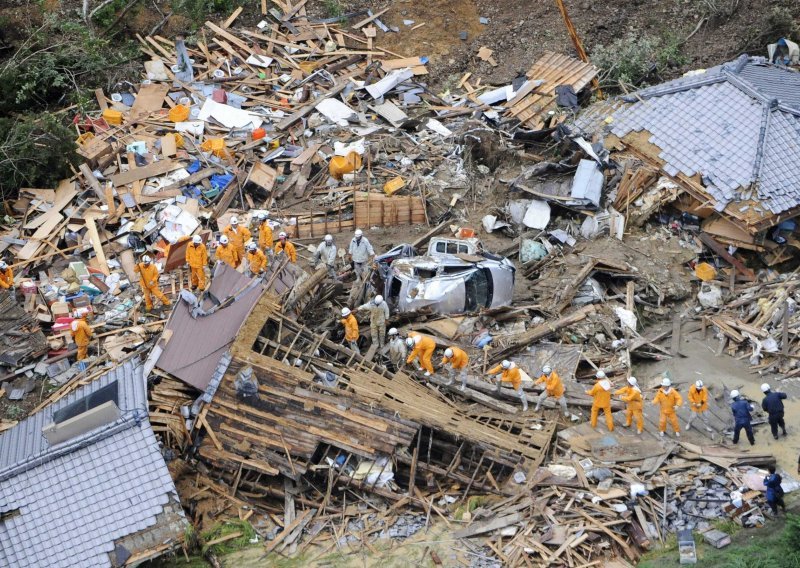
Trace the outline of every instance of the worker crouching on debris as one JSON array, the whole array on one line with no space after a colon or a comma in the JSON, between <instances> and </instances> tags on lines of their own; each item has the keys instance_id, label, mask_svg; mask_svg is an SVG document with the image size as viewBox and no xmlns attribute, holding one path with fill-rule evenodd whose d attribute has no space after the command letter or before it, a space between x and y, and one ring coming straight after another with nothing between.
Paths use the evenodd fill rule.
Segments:
<instances>
[{"instance_id":1,"label":"worker crouching on debris","mask_svg":"<svg viewBox=\"0 0 800 568\"><path fill-rule=\"evenodd\" d=\"M192 289L198 288L202 291L205 287L205 268L208 263L208 253L205 244L203 244L202 239L199 235L194 235L192 242L186 249L185 259L190 269L190 280Z\"/></svg>"},{"instance_id":2,"label":"worker crouching on debris","mask_svg":"<svg viewBox=\"0 0 800 568\"><path fill-rule=\"evenodd\" d=\"M370 316L370 332L373 345L377 345L381 348L385 345L386 323L390 316L390 311L388 305L381 295L376 295L373 300L358 307L358 311L368 311ZM431 367L430 372L434 372Z\"/></svg>"},{"instance_id":3,"label":"worker crouching on debris","mask_svg":"<svg viewBox=\"0 0 800 568\"><path fill-rule=\"evenodd\" d=\"M406 341L406 346L412 350L405 363L410 364L416 359L421 367L425 370L424 376L431 376L434 372L431 360L436 346L435 342L432 338L413 332L411 333Z\"/></svg>"},{"instance_id":4,"label":"worker crouching on debris","mask_svg":"<svg viewBox=\"0 0 800 568\"><path fill-rule=\"evenodd\" d=\"M11 290L14 286L14 277L12 268L4 261L0 261L0 290Z\"/></svg>"},{"instance_id":5,"label":"worker crouching on debris","mask_svg":"<svg viewBox=\"0 0 800 568\"><path fill-rule=\"evenodd\" d=\"M527 412L528 408L527 398L522 386L522 378L520 369L516 364L507 360L503 360L500 365L495 366L487 372L487 376L497 376L499 373L499 379L497 382L497 392L499 392L503 383L510 383L512 387L520 399L523 407L523 412Z\"/></svg>"},{"instance_id":6,"label":"worker crouching on debris","mask_svg":"<svg viewBox=\"0 0 800 568\"><path fill-rule=\"evenodd\" d=\"M358 323L355 317L349 308L345 307L341 310L342 319L340 321L344 327L345 335L345 339L352 350L360 354L360 351L358 346L359 332Z\"/></svg>"},{"instance_id":7,"label":"worker crouching on debris","mask_svg":"<svg viewBox=\"0 0 800 568\"><path fill-rule=\"evenodd\" d=\"M279 239L274 248L275 254L285 253L291 263L296 263L297 259L297 253L294 244L289 241L286 232L279 232Z\"/></svg>"},{"instance_id":8,"label":"worker crouching on debris","mask_svg":"<svg viewBox=\"0 0 800 568\"><path fill-rule=\"evenodd\" d=\"M743 428L752 447L755 443L751 420L751 413L754 408L749 402L741 397L738 390L732 390L730 396L732 400L731 407L734 419L734 428L733 443L738 444L740 433Z\"/></svg>"},{"instance_id":9,"label":"worker crouching on debris","mask_svg":"<svg viewBox=\"0 0 800 568\"><path fill-rule=\"evenodd\" d=\"M318 246L314 254L312 263L315 269L317 269L321 261L325 267L326 267L330 278L335 280L337 276L336 274L335 265L337 253L337 248L333 241L332 235L328 234Z\"/></svg>"},{"instance_id":10,"label":"worker crouching on debris","mask_svg":"<svg viewBox=\"0 0 800 568\"><path fill-rule=\"evenodd\" d=\"M786 508L784 501L784 491L781 486L782 480L782 476L776 472L776 465L768 465L768 474L763 481L766 488L766 500L774 515L778 515L779 506L785 514Z\"/></svg>"},{"instance_id":11,"label":"worker crouching on debris","mask_svg":"<svg viewBox=\"0 0 800 568\"><path fill-rule=\"evenodd\" d=\"M140 263L136 264L134 271L140 274L140 284L145 303L146 311L151 311L153 307L152 297L155 296L165 306L170 306L171 304L169 300L161 291L158 284L159 274L157 267L152 263L152 259L146 254Z\"/></svg>"},{"instance_id":12,"label":"worker crouching on debris","mask_svg":"<svg viewBox=\"0 0 800 568\"><path fill-rule=\"evenodd\" d=\"M248 271L251 276L257 276L262 274L266 268L267 264L267 259L265 254L257 247L256 243L252 242L247 244L247 253L246 258L248 265Z\"/></svg>"},{"instance_id":13,"label":"worker crouching on debris","mask_svg":"<svg viewBox=\"0 0 800 568\"><path fill-rule=\"evenodd\" d=\"M619 396L622 401L626 403L626 420L624 427L630 427L635 420L638 434L642 434L644 425L643 412L643 401L641 391L638 386L637 378L633 377L627 379L628 385L614 392L615 395Z\"/></svg>"},{"instance_id":14,"label":"worker crouching on debris","mask_svg":"<svg viewBox=\"0 0 800 568\"><path fill-rule=\"evenodd\" d=\"M660 406L659 428L660 436L665 436L668 421L673 429L676 437L680 437L680 432L678 420L676 412L677 407L681 406L683 402L682 398L678 392L671 387L671 381L667 378L663 378L661 386L652 403Z\"/></svg>"},{"instance_id":15,"label":"worker crouching on debris","mask_svg":"<svg viewBox=\"0 0 800 568\"><path fill-rule=\"evenodd\" d=\"M370 262L375 253L371 244L367 238L363 236L363 232L359 229L354 232L354 236L349 245L348 252L353 265L357 280L363 280Z\"/></svg>"},{"instance_id":16,"label":"worker crouching on debris","mask_svg":"<svg viewBox=\"0 0 800 568\"><path fill-rule=\"evenodd\" d=\"M692 412L690 418L685 427L686 431L690 429L694 420L698 417L702 420L705 425L706 430L710 432L714 431L710 428L707 414L708 408L708 389L704 385L702 381L698 379L694 386L690 387L688 394L688 399L690 404L690 408Z\"/></svg>"},{"instance_id":17,"label":"worker crouching on debris","mask_svg":"<svg viewBox=\"0 0 800 568\"><path fill-rule=\"evenodd\" d=\"M219 240L219 246L216 247L215 256L216 261L225 263L233 268L237 268L241 260L235 247L231 245L227 236L222 235Z\"/></svg>"},{"instance_id":18,"label":"worker crouching on debris","mask_svg":"<svg viewBox=\"0 0 800 568\"><path fill-rule=\"evenodd\" d=\"M394 367L395 371L399 371L404 367L408 353L406 344L400 336L396 328L391 328L388 332L388 355L390 362Z\"/></svg>"},{"instance_id":19,"label":"worker crouching on debris","mask_svg":"<svg viewBox=\"0 0 800 568\"><path fill-rule=\"evenodd\" d=\"M599 370L596 374L596 382L592 389L584 392L593 397L593 403L591 408L590 423L593 429L596 429L599 412L603 410L605 417L607 427L610 432L614 430L614 425L611 410L611 384L602 370Z\"/></svg>"},{"instance_id":20,"label":"worker crouching on debris","mask_svg":"<svg viewBox=\"0 0 800 568\"><path fill-rule=\"evenodd\" d=\"M565 389L558 373L549 366L545 365L542 369L542 373L534 384L540 384L544 383L545 388L538 398L535 411L539 411L542 403L549 397L555 398L560 407L565 417L569 416L567 409L565 394Z\"/></svg>"},{"instance_id":21,"label":"worker crouching on debris","mask_svg":"<svg viewBox=\"0 0 800 568\"><path fill-rule=\"evenodd\" d=\"M234 216L230 220L230 225L223 230L224 235L228 237L231 246L235 248L238 254L239 262L244 258L245 252L245 243L251 239L251 233L249 229L239 225L238 217Z\"/></svg>"},{"instance_id":22,"label":"worker crouching on debris","mask_svg":"<svg viewBox=\"0 0 800 568\"><path fill-rule=\"evenodd\" d=\"M88 357L88 349L93 333L87 322L83 318L75 319L71 322L71 336L77 347L77 361L80 362Z\"/></svg>"},{"instance_id":23,"label":"worker crouching on debris","mask_svg":"<svg viewBox=\"0 0 800 568\"><path fill-rule=\"evenodd\" d=\"M443 360L441 362L442 366L450 365L447 367L448 377L448 385L453 384L456 374L459 378L461 383L460 390L465 390L467 381L467 369L469 362L469 358L466 352L455 346L451 346L445 349Z\"/></svg>"}]
</instances>

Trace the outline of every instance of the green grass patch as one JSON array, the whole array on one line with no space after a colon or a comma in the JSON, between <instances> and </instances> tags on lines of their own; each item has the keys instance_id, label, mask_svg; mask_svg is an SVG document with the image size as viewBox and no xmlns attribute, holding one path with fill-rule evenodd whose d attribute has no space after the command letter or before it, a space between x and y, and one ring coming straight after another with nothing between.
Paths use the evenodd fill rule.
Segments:
<instances>
[{"instance_id":1,"label":"green grass patch","mask_svg":"<svg viewBox=\"0 0 800 568\"><path fill-rule=\"evenodd\" d=\"M239 521L234 520L225 522L202 534L202 542L201 553L204 555L209 552L219 555L228 554L234 551L247 547L256 534L251 524L246 521ZM238 537L223 541L216 544L207 544L234 533L242 533Z\"/></svg>"}]
</instances>

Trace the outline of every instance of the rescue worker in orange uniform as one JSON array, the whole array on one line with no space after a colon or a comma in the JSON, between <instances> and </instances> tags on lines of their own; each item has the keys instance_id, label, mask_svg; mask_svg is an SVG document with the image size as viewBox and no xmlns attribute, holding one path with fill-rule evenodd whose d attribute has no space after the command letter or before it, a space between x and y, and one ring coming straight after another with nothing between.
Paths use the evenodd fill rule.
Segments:
<instances>
[{"instance_id":1,"label":"rescue worker in orange uniform","mask_svg":"<svg viewBox=\"0 0 800 568\"><path fill-rule=\"evenodd\" d=\"M252 242L247 245L248 251L246 257L248 264L248 269L252 277L253 276L257 276L263 273L267 265L267 259L265 254L257 247L256 243Z\"/></svg>"},{"instance_id":2,"label":"rescue worker in orange uniform","mask_svg":"<svg viewBox=\"0 0 800 568\"><path fill-rule=\"evenodd\" d=\"M71 336L78 349L77 356L77 361L81 361L87 358L88 354L88 349L93 333L87 322L83 319L74 319L71 323Z\"/></svg>"},{"instance_id":3,"label":"rescue worker in orange uniform","mask_svg":"<svg viewBox=\"0 0 800 568\"><path fill-rule=\"evenodd\" d=\"M198 288L202 290L205 288L205 268L208 263L208 251L200 235L195 235L192 239L192 244L187 246L185 259L190 269L191 285L192 289Z\"/></svg>"},{"instance_id":4,"label":"rescue worker in orange uniform","mask_svg":"<svg viewBox=\"0 0 800 568\"><path fill-rule=\"evenodd\" d=\"M638 434L642 434L644 425L642 394L635 377L630 377L627 379L628 385L614 392L615 395L619 396L622 401L626 403L626 420L624 427L630 427L635 419Z\"/></svg>"},{"instance_id":5,"label":"rescue worker in orange uniform","mask_svg":"<svg viewBox=\"0 0 800 568\"><path fill-rule=\"evenodd\" d=\"M274 245L273 238L273 232L268 219L268 213L262 213L257 214L257 219L259 223L257 228L258 234L258 245L261 250L265 251L272 251Z\"/></svg>"},{"instance_id":6,"label":"rescue worker in orange uniform","mask_svg":"<svg viewBox=\"0 0 800 568\"><path fill-rule=\"evenodd\" d=\"M600 410L603 410L608 430L611 432L614 430L614 425L611 410L611 384L602 370L598 370L596 374L597 381L591 390L585 391L587 394L593 397L593 403L591 408L590 423L593 429L596 429Z\"/></svg>"},{"instance_id":7,"label":"rescue worker in orange uniform","mask_svg":"<svg viewBox=\"0 0 800 568\"><path fill-rule=\"evenodd\" d=\"M469 362L469 357L465 351L455 346L451 346L445 349L443 360L441 362L442 366L451 365L447 368L448 376L448 385L452 384L456 374L461 381L460 390L465 391L467 379L467 369Z\"/></svg>"},{"instance_id":8,"label":"rescue worker in orange uniform","mask_svg":"<svg viewBox=\"0 0 800 568\"><path fill-rule=\"evenodd\" d=\"M219 245L216 249L215 256L216 261L223 262L227 264L233 268L237 268L241 261L236 248L230 244L228 237L224 235L222 235L219 240Z\"/></svg>"},{"instance_id":9,"label":"rescue worker in orange uniform","mask_svg":"<svg viewBox=\"0 0 800 568\"><path fill-rule=\"evenodd\" d=\"M566 402L565 393L565 389L558 373L546 364L542 369L542 375L536 380L534 384L545 384L545 389L538 397L536 406L534 410L538 412L542 403L549 397L556 399L565 417L569 417Z\"/></svg>"},{"instance_id":10,"label":"rescue worker in orange uniform","mask_svg":"<svg viewBox=\"0 0 800 568\"><path fill-rule=\"evenodd\" d=\"M431 337L425 336L415 332L411 332L405 344L412 350L406 361L407 364L411 364L417 358L420 366L425 370L424 376L431 376L434 372L431 360L436 346L435 342Z\"/></svg>"},{"instance_id":11,"label":"rescue worker in orange uniform","mask_svg":"<svg viewBox=\"0 0 800 568\"><path fill-rule=\"evenodd\" d=\"M694 386L689 388L688 399L690 404L691 416L685 427L686 431L690 429L695 418L699 417L703 422L707 431L711 432L713 431L709 424L707 413L708 409L708 390L701 380L697 380Z\"/></svg>"},{"instance_id":12,"label":"rescue worker in orange uniform","mask_svg":"<svg viewBox=\"0 0 800 568\"><path fill-rule=\"evenodd\" d=\"M152 259L147 255L144 255L141 263L136 264L134 271L140 274L140 283L145 302L146 311L152 310L153 306L152 296L155 296L165 306L170 306L171 304L169 300L161 291L158 284L159 274L157 267L152 263Z\"/></svg>"},{"instance_id":13,"label":"rescue worker in orange uniform","mask_svg":"<svg viewBox=\"0 0 800 568\"><path fill-rule=\"evenodd\" d=\"M675 389L671 388L671 381L667 378L663 378L661 386L652 403L660 406L659 432L662 437L665 435L667 422L669 421L675 433L675 437L680 437L680 431L676 411L677 407L682 405L683 401L681 396Z\"/></svg>"},{"instance_id":14,"label":"rescue worker in orange uniform","mask_svg":"<svg viewBox=\"0 0 800 568\"><path fill-rule=\"evenodd\" d=\"M243 226L240 226L238 218L234 215L230 221L230 225L223 230L223 234L228 237L230 243L237 251L240 263L245 254L245 243L251 239L251 233L249 229Z\"/></svg>"},{"instance_id":15,"label":"rescue worker in orange uniform","mask_svg":"<svg viewBox=\"0 0 800 568\"><path fill-rule=\"evenodd\" d=\"M487 371L487 376L495 376L500 375L496 390L500 393L502 383L510 383L512 387L515 391L521 402L523 407L523 412L527 412L528 408L527 398L521 384L522 378L521 371L515 363L504 359L500 364Z\"/></svg>"},{"instance_id":16,"label":"rescue worker in orange uniform","mask_svg":"<svg viewBox=\"0 0 800 568\"><path fill-rule=\"evenodd\" d=\"M12 268L4 261L0 261L0 289L11 289L14 285L14 278Z\"/></svg>"},{"instance_id":17,"label":"rescue worker in orange uniform","mask_svg":"<svg viewBox=\"0 0 800 568\"><path fill-rule=\"evenodd\" d=\"M276 255L284 252L292 263L296 263L297 259L297 255L296 250L294 244L289 241L285 232L281 232L279 235L279 241L275 245L274 250Z\"/></svg>"},{"instance_id":18,"label":"rescue worker in orange uniform","mask_svg":"<svg viewBox=\"0 0 800 568\"><path fill-rule=\"evenodd\" d=\"M360 350L357 343L360 334L356 317L354 316L349 308L345 307L341 310L342 319L340 321L344 327L345 333L345 339L351 349L360 354Z\"/></svg>"}]
</instances>

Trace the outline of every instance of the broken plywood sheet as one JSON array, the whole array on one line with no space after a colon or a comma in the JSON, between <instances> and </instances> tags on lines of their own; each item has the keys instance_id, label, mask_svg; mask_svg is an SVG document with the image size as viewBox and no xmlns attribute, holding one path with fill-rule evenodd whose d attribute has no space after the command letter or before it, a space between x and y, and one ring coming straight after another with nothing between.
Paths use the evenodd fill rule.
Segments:
<instances>
[{"instance_id":1,"label":"broken plywood sheet","mask_svg":"<svg viewBox=\"0 0 800 568\"><path fill-rule=\"evenodd\" d=\"M141 85L129 115L131 120L135 120L148 115L161 109L164 103L164 100L169 90L169 84L157 83L151 83Z\"/></svg>"},{"instance_id":2,"label":"broken plywood sheet","mask_svg":"<svg viewBox=\"0 0 800 568\"><path fill-rule=\"evenodd\" d=\"M255 162L252 167L248 177L249 181L254 183L266 190L270 191L273 189L277 175L277 171L273 168L260 162Z\"/></svg>"}]
</instances>

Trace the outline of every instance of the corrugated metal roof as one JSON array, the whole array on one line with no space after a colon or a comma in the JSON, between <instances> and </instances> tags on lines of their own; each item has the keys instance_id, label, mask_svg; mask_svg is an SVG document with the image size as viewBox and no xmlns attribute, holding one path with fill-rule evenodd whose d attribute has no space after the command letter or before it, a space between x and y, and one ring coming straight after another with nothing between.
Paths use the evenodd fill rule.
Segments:
<instances>
[{"instance_id":1,"label":"corrugated metal roof","mask_svg":"<svg viewBox=\"0 0 800 568\"><path fill-rule=\"evenodd\" d=\"M199 389L204 391L212 377L221 357L234 340L246 318L264 291L264 284L259 284L230 305L215 312L209 316L192 318L191 309L186 303L182 302L175 306L165 328L163 337L169 337L165 347L156 364L158 368ZM251 279L224 264L219 264L209 290L221 303L227 298L237 294L251 284ZM214 304L209 300L205 300L203 309L209 310Z\"/></svg>"},{"instance_id":2,"label":"corrugated metal roof","mask_svg":"<svg viewBox=\"0 0 800 568\"><path fill-rule=\"evenodd\" d=\"M174 485L147 417L146 389L139 361L128 361L91 383L41 411L0 436L0 452L2 463L0 470L0 512L19 510L19 514L6 519L0 525L0 566L31 567L110 566L109 552L114 550L114 541L155 525L159 514L171 499L177 499ZM61 444L49 448L40 428L51 421L54 412L116 380L119 386L118 403L124 417L112 427L98 429Z\"/></svg>"}]
</instances>

